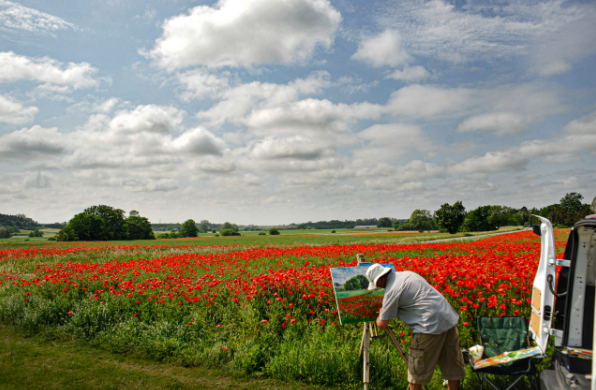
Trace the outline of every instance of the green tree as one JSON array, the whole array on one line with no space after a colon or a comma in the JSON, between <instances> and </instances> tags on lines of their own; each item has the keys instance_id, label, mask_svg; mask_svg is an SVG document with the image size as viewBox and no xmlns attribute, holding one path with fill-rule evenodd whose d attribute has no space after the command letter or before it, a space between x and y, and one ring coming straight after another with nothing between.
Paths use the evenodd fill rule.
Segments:
<instances>
[{"instance_id":1,"label":"green tree","mask_svg":"<svg viewBox=\"0 0 596 390\"><path fill-rule=\"evenodd\" d=\"M240 233L235 231L231 229L224 229L220 231L222 236L238 236L242 235Z\"/></svg>"},{"instance_id":2,"label":"green tree","mask_svg":"<svg viewBox=\"0 0 596 390\"><path fill-rule=\"evenodd\" d=\"M129 217L125 219L125 226L127 233L127 238L132 240L147 239L155 239L155 236L148 218L139 216L139 213L134 210L129 213Z\"/></svg>"},{"instance_id":3,"label":"green tree","mask_svg":"<svg viewBox=\"0 0 596 390\"><path fill-rule=\"evenodd\" d=\"M381 228L388 227L392 227L392 223L391 219L387 217L383 217L378 220L377 227Z\"/></svg>"},{"instance_id":4,"label":"green tree","mask_svg":"<svg viewBox=\"0 0 596 390\"><path fill-rule=\"evenodd\" d=\"M438 226L446 230L451 234L455 234L459 229L462 225L465 219L466 215L465 208L460 200L451 205L450 206L448 203L442 204L439 210L435 211L436 219Z\"/></svg>"},{"instance_id":5,"label":"green tree","mask_svg":"<svg viewBox=\"0 0 596 390\"><path fill-rule=\"evenodd\" d=\"M489 218L491 214L491 210L492 206L481 206L476 209L468 212L464 221L463 226L463 230L471 232L480 231L486 231L495 230L498 228L495 224L494 219Z\"/></svg>"},{"instance_id":6,"label":"green tree","mask_svg":"<svg viewBox=\"0 0 596 390\"><path fill-rule=\"evenodd\" d=\"M3 228L5 227L0 227L0 238L10 238L11 234L8 230L9 229Z\"/></svg>"},{"instance_id":7,"label":"green tree","mask_svg":"<svg viewBox=\"0 0 596 390\"><path fill-rule=\"evenodd\" d=\"M210 228L210 222L207 220L201 220L199 224L199 229L201 232L208 233Z\"/></svg>"},{"instance_id":8,"label":"green tree","mask_svg":"<svg viewBox=\"0 0 596 390\"><path fill-rule=\"evenodd\" d=\"M84 212L75 215L68 223L67 227L69 227L77 238L73 240L82 240L85 241L106 239L104 232L104 222L102 218L96 215L90 214ZM64 240L67 241L73 241L71 240Z\"/></svg>"},{"instance_id":9,"label":"green tree","mask_svg":"<svg viewBox=\"0 0 596 390\"><path fill-rule=\"evenodd\" d=\"M90 207L84 210L84 213L100 217L103 221L103 227L101 237L96 238L102 240L111 240L126 239L126 232L124 224L124 210L118 209L105 205L99 205Z\"/></svg>"},{"instance_id":10,"label":"green tree","mask_svg":"<svg viewBox=\"0 0 596 390\"><path fill-rule=\"evenodd\" d=\"M560 205L569 213L575 213L579 211L583 206L582 201L583 197L581 194L574 192L568 193L560 200Z\"/></svg>"},{"instance_id":11,"label":"green tree","mask_svg":"<svg viewBox=\"0 0 596 390\"><path fill-rule=\"evenodd\" d=\"M238 229L237 225L233 224L230 223L230 222L226 222L222 225L221 225L219 229L220 231L224 229L231 229L235 231L236 233L238 230Z\"/></svg>"},{"instance_id":12,"label":"green tree","mask_svg":"<svg viewBox=\"0 0 596 390\"><path fill-rule=\"evenodd\" d=\"M35 237L40 238L38 237L43 237L43 233L37 228L35 228L34 231L30 232L28 235L28 237L34 238Z\"/></svg>"},{"instance_id":13,"label":"green tree","mask_svg":"<svg viewBox=\"0 0 596 390\"><path fill-rule=\"evenodd\" d=\"M79 239L74 230L70 224L67 224L66 226L59 231L56 237L57 241L75 241L79 240Z\"/></svg>"},{"instance_id":14,"label":"green tree","mask_svg":"<svg viewBox=\"0 0 596 390\"><path fill-rule=\"evenodd\" d=\"M194 220L192 219L188 219L181 226L179 234L183 237L197 237L198 231L198 229Z\"/></svg>"},{"instance_id":15,"label":"green tree","mask_svg":"<svg viewBox=\"0 0 596 390\"><path fill-rule=\"evenodd\" d=\"M425 230L431 230L433 227L432 216L428 210L422 209L417 209L413 211L408 222L413 226L415 230L417 230L421 232Z\"/></svg>"},{"instance_id":16,"label":"green tree","mask_svg":"<svg viewBox=\"0 0 596 390\"><path fill-rule=\"evenodd\" d=\"M271 228L269 231L269 235L279 235L280 233L278 229L276 228Z\"/></svg>"},{"instance_id":17,"label":"green tree","mask_svg":"<svg viewBox=\"0 0 596 390\"><path fill-rule=\"evenodd\" d=\"M354 290L367 289L369 284L368 280L367 279L364 275L356 275L347 281L344 285L344 289L347 291Z\"/></svg>"}]
</instances>

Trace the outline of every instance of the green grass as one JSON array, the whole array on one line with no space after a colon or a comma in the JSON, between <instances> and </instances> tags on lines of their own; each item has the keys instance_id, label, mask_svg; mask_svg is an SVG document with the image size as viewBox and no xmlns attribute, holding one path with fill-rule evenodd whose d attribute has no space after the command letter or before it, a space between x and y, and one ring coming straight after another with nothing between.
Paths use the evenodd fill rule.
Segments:
<instances>
[{"instance_id":1,"label":"green grass","mask_svg":"<svg viewBox=\"0 0 596 390\"><path fill-rule=\"evenodd\" d=\"M46 340L39 338L26 338L9 327L1 325L0 330L0 389L129 389L194 389L199 388L232 389L318 389L322 388L308 385L283 382L232 372L228 372L200 367L181 367L147 360L137 356L111 353L92 347L80 341L58 340Z\"/></svg>"},{"instance_id":2,"label":"green grass","mask_svg":"<svg viewBox=\"0 0 596 390\"><path fill-rule=\"evenodd\" d=\"M298 245L302 246L307 245L323 246L332 245L367 244L402 244L449 239L457 239L472 236L478 236L495 233L495 232L482 232L450 234L437 232L406 234L399 232L368 234L359 234L352 229L343 229L342 234L331 234L326 230L289 230L281 231L279 236L259 236L257 232L241 232L243 236L216 237L211 232L209 235L203 234L196 238L143 240L130 241L88 242L63 242L59 243L48 242L46 238L30 238L25 242L26 237L13 237L9 239L0 239L0 249L51 247L56 246L70 246L77 247L83 245L89 246L114 245L199 245L203 246L218 245ZM344 235L347 233L356 233L352 235Z\"/></svg>"}]
</instances>

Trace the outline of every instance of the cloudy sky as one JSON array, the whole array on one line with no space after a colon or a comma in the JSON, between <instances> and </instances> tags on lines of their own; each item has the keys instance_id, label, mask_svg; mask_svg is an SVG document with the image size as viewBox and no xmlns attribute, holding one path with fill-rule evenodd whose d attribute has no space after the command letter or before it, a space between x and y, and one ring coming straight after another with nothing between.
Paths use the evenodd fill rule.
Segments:
<instances>
[{"instance_id":1,"label":"cloudy sky","mask_svg":"<svg viewBox=\"0 0 596 390\"><path fill-rule=\"evenodd\" d=\"M154 222L173 222L187 219L267 224L376 217L407 218L415 208L437 209L442 203L462 200L467 209L487 204L543 206L557 202L566 192L581 192L589 202L596 194L596 4L592 1L486 1L230 0L210 1L154 0L0 1L0 213L23 213L41 222L66 221L89 205L106 204L129 211L135 209Z\"/></svg>"}]
</instances>

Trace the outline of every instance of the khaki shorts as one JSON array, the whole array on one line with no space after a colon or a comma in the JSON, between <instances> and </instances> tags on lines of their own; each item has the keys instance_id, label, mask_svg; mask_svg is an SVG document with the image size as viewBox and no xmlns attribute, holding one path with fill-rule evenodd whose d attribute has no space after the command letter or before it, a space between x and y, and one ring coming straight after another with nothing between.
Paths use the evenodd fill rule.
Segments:
<instances>
[{"instance_id":1,"label":"khaki shorts","mask_svg":"<svg viewBox=\"0 0 596 390\"><path fill-rule=\"evenodd\" d=\"M408 382L415 384L426 384L430 382L437 364L438 364L444 380L462 380L465 376L465 366L459 342L459 332L456 326L441 334L436 335L432 334L416 333L413 335L408 357Z\"/></svg>"}]
</instances>

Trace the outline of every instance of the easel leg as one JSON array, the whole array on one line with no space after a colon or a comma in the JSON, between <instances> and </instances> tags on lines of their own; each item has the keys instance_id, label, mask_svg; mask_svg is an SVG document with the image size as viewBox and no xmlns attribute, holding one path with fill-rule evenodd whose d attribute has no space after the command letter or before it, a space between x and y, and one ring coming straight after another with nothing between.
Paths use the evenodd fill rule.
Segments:
<instances>
[{"instance_id":1,"label":"easel leg","mask_svg":"<svg viewBox=\"0 0 596 390\"><path fill-rule=\"evenodd\" d=\"M385 331L393 345L395 346L398 352L405 364L408 369L408 361L404 351L403 350L394 334L393 333L389 328L386 328ZM425 386L423 384L421 389L426 390Z\"/></svg>"},{"instance_id":2,"label":"easel leg","mask_svg":"<svg viewBox=\"0 0 596 390\"><path fill-rule=\"evenodd\" d=\"M364 322L363 348L363 378L364 390L368 390L369 378L369 351L370 345L369 324Z\"/></svg>"}]
</instances>

